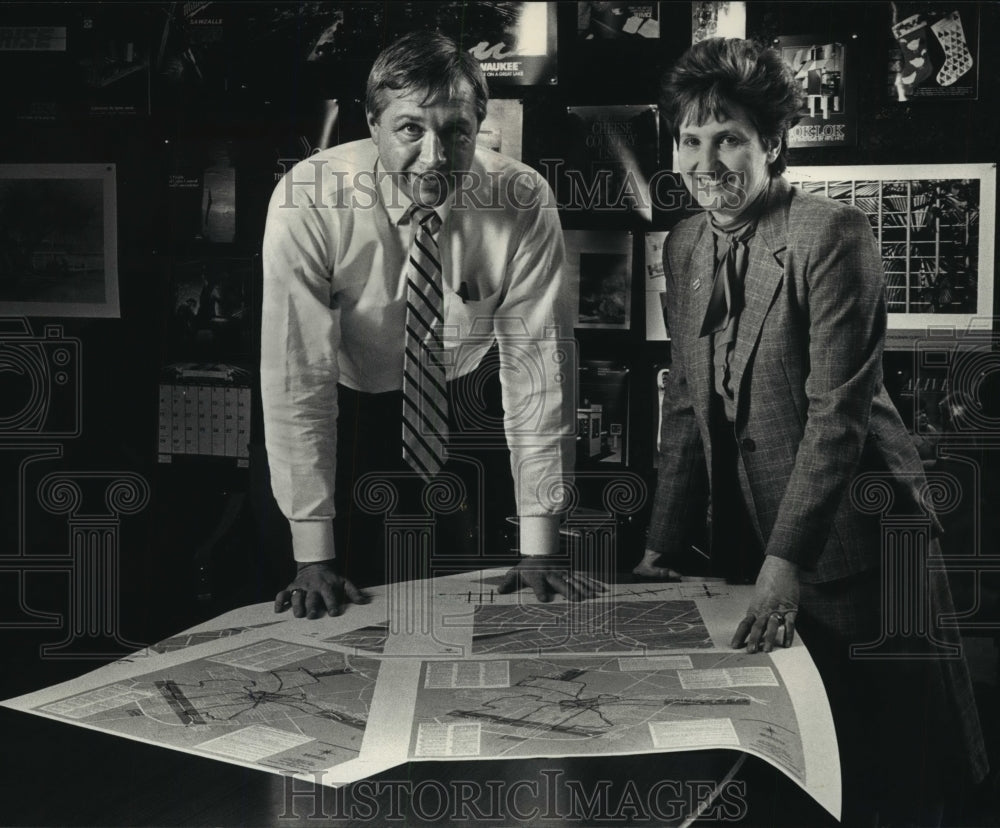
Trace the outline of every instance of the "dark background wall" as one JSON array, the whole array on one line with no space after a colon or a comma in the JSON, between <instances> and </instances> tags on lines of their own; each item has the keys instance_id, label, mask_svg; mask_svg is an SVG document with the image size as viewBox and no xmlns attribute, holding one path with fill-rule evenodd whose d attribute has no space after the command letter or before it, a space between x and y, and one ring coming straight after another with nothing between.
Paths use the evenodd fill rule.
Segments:
<instances>
[{"instance_id":1,"label":"dark background wall","mask_svg":"<svg viewBox=\"0 0 1000 828\"><path fill-rule=\"evenodd\" d=\"M332 58L316 66L303 59L328 9L342 4L213 4L209 14L220 22L212 33L184 31L173 4L5 4L0 11L0 26L53 25L123 32L150 55L150 110L131 115L95 115L87 106L89 92L72 49L64 55L0 52L0 74L4 79L0 160L20 164L106 162L117 165L120 319L30 319L35 334L53 322L81 343L81 436L59 441L61 457L23 466L25 441L2 452L2 553L67 554L67 519L41 511L33 496L39 478L52 469L134 472L148 481L152 495L143 511L121 518L121 628L133 641L150 641L232 604L268 599L286 576L289 560L279 555L286 533L268 501L260 458L260 418L253 420L253 457L248 470L223 460L156 462L157 394L161 367L176 358L167 341L170 266L189 258L257 257L267 202L283 160L299 158L318 132L320 103L330 97L341 102L335 141L364 137L363 82L372 58L396 33L435 23L450 31L490 11L479 4L344 4L348 30ZM854 42L859 95L857 146L791 151L792 165L996 162L998 129L996 36L1000 31L1000 5L980 3L979 100L893 102L888 91L887 53L893 45L891 3L749 3L748 36L766 42L787 34L813 34ZM495 97L518 97L524 101L524 160L532 162L559 151L561 115L569 105L655 104L660 75L690 42L690 4L661 3L661 37L650 41L581 42L576 35L576 3L559 3L558 7L559 83L529 87L495 87ZM225 146L237 174L236 236L228 245L183 238L168 183L181 151L214 143ZM632 468L651 482L653 388L645 380L654 364L669 360L669 345L644 341L642 285L636 258L631 330L579 332L582 357L615 360L632 371L631 407ZM38 573L20 578L0 573L0 597L10 609L13 630L26 606L36 613L64 613L67 605L65 575ZM246 504L207 572L197 572L195 552L210 538L230 493L246 494ZM889 386L905 411L910 402L892 382L913 368L906 352L887 356ZM657 213L652 224L633 218L621 222L639 236L645 229L667 229L684 214L681 210ZM201 59L201 79L181 69L186 36ZM593 217L569 213L562 217L566 228L595 226ZM17 378L5 375L7 406L16 406ZM661 133L661 163L670 164L669 136ZM243 361L253 367L252 341ZM630 528L641 546L639 523Z\"/></svg>"}]
</instances>

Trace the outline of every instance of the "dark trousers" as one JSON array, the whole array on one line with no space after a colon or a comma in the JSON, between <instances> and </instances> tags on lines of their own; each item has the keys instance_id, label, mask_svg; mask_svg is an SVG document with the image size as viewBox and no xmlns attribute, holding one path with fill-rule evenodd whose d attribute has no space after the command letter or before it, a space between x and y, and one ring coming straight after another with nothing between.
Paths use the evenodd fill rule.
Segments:
<instances>
[{"instance_id":1,"label":"dark trousers","mask_svg":"<svg viewBox=\"0 0 1000 828\"><path fill-rule=\"evenodd\" d=\"M721 401L716 396L711 416L712 464L711 517L710 519L712 575L724 578L731 583L754 584L763 559L763 551L743 498L738 476L739 449L731 423L725 418Z\"/></svg>"},{"instance_id":2,"label":"dark trousers","mask_svg":"<svg viewBox=\"0 0 1000 828\"><path fill-rule=\"evenodd\" d=\"M437 575L497 565L497 558L513 560L511 538L514 528L506 519L516 514L509 454L503 432L498 353L494 347L475 371L448 384L449 408L449 460L434 479L424 482L402 459L402 392L370 394L338 386L338 440L334 532L338 564L346 576L361 586L411 578L414 574ZM431 549L414 540L428 524L433 524ZM399 554L411 556L401 568Z\"/></svg>"},{"instance_id":3,"label":"dark trousers","mask_svg":"<svg viewBox=\"0 0 1000 828\"><path fill-rule=\"evenodd\" d=\"M852 651L852 646L878 643L884 628L881 570L873 569L835 582L801 585L798 628L823 679L833 714L842 762L845 825L872 825L876 811L880 825L938 825L947 802L954 800L985 772L986 756L968 669L963 658L947 658L925 637L915 635L891 641L894 655ZM960 638L955 630L935 624L938 615L955 612L945 572L927 571L924 594L930 611L930 634L938 641L959 646Z\"/></svg>"}]
</instances>

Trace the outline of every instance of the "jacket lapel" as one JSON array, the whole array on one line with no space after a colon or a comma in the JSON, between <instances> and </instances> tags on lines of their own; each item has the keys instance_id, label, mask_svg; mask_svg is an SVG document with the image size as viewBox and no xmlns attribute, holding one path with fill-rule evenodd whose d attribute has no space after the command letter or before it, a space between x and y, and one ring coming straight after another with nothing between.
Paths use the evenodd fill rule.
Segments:
<instances>
[{"instance_id":1,"label":"jacket lapel","mask_svg":"<svg viewBox=\"0 0 1000 828\"><path fill-rule=\"evenodd\" d=\"M759 340L762 326L783 278L785 253L787 242L787 215L790 193L790 185L778 175L772 181L767 205L759 221L755 239L750 244L750 260L744 284L745 305L740 317L736 344L731 369L736 389L736 401L738 410L744 370Z\"/></svg>"}]
</instances>

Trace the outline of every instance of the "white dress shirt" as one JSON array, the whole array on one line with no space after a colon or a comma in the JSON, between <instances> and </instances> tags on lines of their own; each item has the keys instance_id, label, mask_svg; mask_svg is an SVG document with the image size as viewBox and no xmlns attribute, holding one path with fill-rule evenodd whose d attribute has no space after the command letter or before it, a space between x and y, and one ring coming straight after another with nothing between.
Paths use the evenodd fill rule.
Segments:
<instances>
[{"instance_id":1,"label":"white dress shirt","mask_svg":"<svg viewBox=\"0 0 1000 828\"><path fill-rule=\"evenodd\" d=\"M368 139L330 148L297 164L277 185L270 202L263 244L263 283L261 384L266 444L274 496L292 527L295 558L300 562L333 558L334 485L337 441L337 383L370 394L402 389L408 250L412 230L406 212L410 202L378 168L377 149ZM529 166L480 148L469 175L438 210L443 222L438 236L443 268L445 354L448 380L472 372L495 341L499 344L502 394L524 555L555 552L560 501L552 495L571 474L574 438L576 358L572 337L577 288L566 283L563 237L553 194L544 179Z\"/></svg>"}]
</instances>

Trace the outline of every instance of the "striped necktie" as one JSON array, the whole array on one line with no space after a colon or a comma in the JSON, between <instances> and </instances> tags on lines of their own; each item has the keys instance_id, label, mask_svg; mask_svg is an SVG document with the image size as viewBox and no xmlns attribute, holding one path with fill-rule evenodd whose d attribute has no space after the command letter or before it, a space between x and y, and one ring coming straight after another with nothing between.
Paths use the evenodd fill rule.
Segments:
<instances>
[{"instance_id":1,"label":"striped necktie","mask_svg":"<svg viewBox=\"0 0 1000 828\"><path fill-rule=\"evenodd\" d=\"M414 206L411 210L410 219L414 229L409 255L403 388L403 459L426 480L436 474L447 460L448 415L445 370L442 358L443 295L441 257L435 235L441 227L441 218L431 209Z\"/></svg>"}]
</instances>

